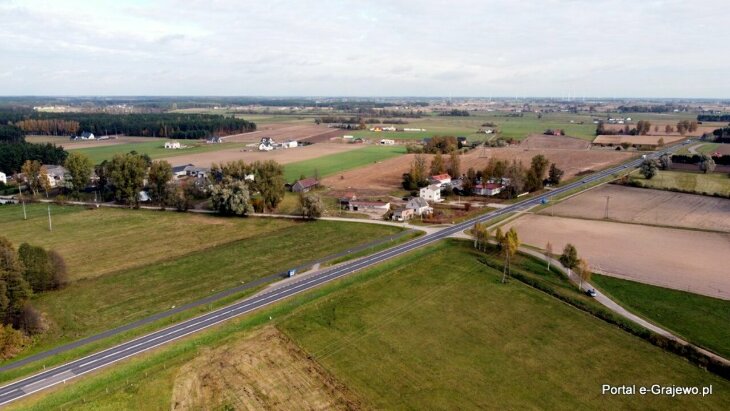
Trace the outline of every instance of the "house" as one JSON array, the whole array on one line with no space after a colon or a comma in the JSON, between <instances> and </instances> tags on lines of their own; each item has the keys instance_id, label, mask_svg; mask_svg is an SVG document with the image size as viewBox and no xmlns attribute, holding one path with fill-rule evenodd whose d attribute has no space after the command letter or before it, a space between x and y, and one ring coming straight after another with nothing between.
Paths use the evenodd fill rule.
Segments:
<instances>
[{"instance_id":1,"label":"house","mask_svg":"<svg viewBox=\"0 0 730 411\"><path fill-rule=\"evenodd\" d=\"M381 139L380 142L381 145L393 145L395 144L395 140L391 139Z\"/></svg>"},{"instance_id":2,"label":"house","mask_svg":"<svg viewBox=\"0 0 730 411\"><path fill-rule=\"evenodd\" d=\"M413 210L414 214L420 216L426 214L430 214L433 212L433 208L429 206L428 202L424 198L418 197L413 197L408 200L406 207L408 209Z\"/></svg>"},{"instance_id":3,"label":"house","mask_svg":"<svg viewBox=\"0 0 730 411\"><path fill-rule=\"evenodd\" d=\"M180 149L181 147L180 143L175 141L171 142L167 142L164 144L164 148L167 149Z\"/></svg>"},{"instance_id":4,"label":"house","mask_svg":"<svg viewBox=\"0 0 730 411\"><path fill-rule=\"evenodd\" d=\"M209 138L206 141L207 144L212 144L223 143L223 141L221 137L214 136Z\"/></svg>"},{"instance_id":5,"label":"house","mask_svg":"<svg viewBox=\"0 0 730 411\"><path fill-rule=\"evenodd\" d=\"M374 201L376 202L362 201L351 201L349 204L350 211L380 211L385 212L390 209L390 203L388 202Z\"/></svg>"},{"instance_id":6,"label":"house","mask_svg":"<svg viewBox=\"0 0 730 411\"><path fill-rule=\"evenodd\" d=\"M274 141L271 137L262 137L262 138L258 147L259 151L270 151L274 149L275 142Z\"/></svg>"},{"instance_id":7,"label":"house","mask_svg":"<svg viewBox=\"0 0 730 411\"><path fill-rule=\"evenodd\" d=\"M94 140L95 138L94 134L93 133L84 131L83 133L82 131L81 138L83 140Z\"/></svg>"},{"instance_id":8,"label":"house","mask_svg":"<svg viewBox=\"0 0 730 411\"><path fill-rule=\"evenodd\" d=\"M349 208L349 206L350 202L358 200L357 199L356 193L348 192L338 199L339 201L340 206L345 209Z\"/></svg>"},{"instance_id":9,"label":"house","mask_svg":"<svg viewBox=\"0 0 730 411\"><path fill-rule=\"evenodd\" d=\"M5 184L7 184L7 177L5 173L4 172L0 172L0 183Z\"/></svg>"},{"instance_id":10,"label":"house","mask_svg":"<svg viewBox=\"0 0 730 411\"><path fill-rule=\"evenodd\" d=\"M313 178L308 178L306 179L299 180L292 185L292 192L298 192L303 193L307 192L316 187L319 183L319 181Z\"/></svg>"},{"instance_id":11,"label":"house","mask_svg":"<svg viewBox=\"0 0 730 411\"><path fill-rule=\"evenodd\" d=\"M43 168L45 170L48 180L49 185L51 188L64 185L65 175L67 171L63 166L57 165L44 165Z\"/></svg>"},{"instance_id":12,"label":"house","mask_svg":"<svg viewBox=\"0 0 730 411\"><path fill-rule=\"evenodd\" d=\"M401 222L404 221L411 219L415 214L414 210L413 209L405 208L399 208L393 212L392 219L392 220Z\"/></svg>"},{"instance_id":13,"label":"house","mask_svg":"<svg viewBox=\"0 0 730 411\"><path fill-rule=\"evenodd\" d=\"M187 168L190 167L194 167L194 165L192 164L188 164L186 165L176 166L172 168L173 176L175 178L181 178L186 176L187 174Z\"/></svg>"},{"instance_id":14,"label":"house","mask_svg":"<svg viewBox=\"0 0 730 411\"><path fill-rule=\"evenodd\" d=\"M504 186L499 183L495 183L491 183L479 184L475 185L473 191L475 195L493 196L500 193Z\"/></svg>"},{"instance_id":15,"label":"house","mask_svg":"<svg viewBox=\"0 0 730 411\"><path fill-rule=\"evenodd\" d=\"M441 187L443 186L451 183L451 176L448 174L441 174L437 175L434 175L429 177L429 183L433 185L438 185L436 186Z\"/></svg>"},{"instance_id":16,"label":"house","mask_svg":"<svg viewBox=\"0 0 730 411\"><path fill-rule=\"evenodd\" d=\"M426 187L422 187L419 193L419 197L427 201L436 202L442 202L441 195L441 188L437 185L433 184Z\"/></svg>"},{"instance_id":17,"label":"house","mask_svg":"<svg viewBox=\"0 0 730 411\"><path fill-rule=\"evenodd\" d=\"M199 178L205 178L209 172L209 169L201 167L197 167L191 164L184 166L184 176L189 176Z\"/></svg>"}]
</instances>

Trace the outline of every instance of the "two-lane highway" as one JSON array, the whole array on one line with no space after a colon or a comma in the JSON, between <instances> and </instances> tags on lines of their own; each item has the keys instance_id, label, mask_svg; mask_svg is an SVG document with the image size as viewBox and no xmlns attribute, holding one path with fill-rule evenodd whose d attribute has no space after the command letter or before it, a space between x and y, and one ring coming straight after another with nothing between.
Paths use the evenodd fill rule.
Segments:
<instances>
[{"instance_id":1,"label":"two-lane highway","mask_svg":"<svg viewBox=\"0 0 730 411\"><path fill-rule=\"evenodd\" d=\"M537 205L551 197L586 186L613 174L639 166L644 159L636 159L619 166L599 172L580 180L498 210L488 213L396 246L344 264L298 281L289 283L267 293L257 295L192 319L187 320L169 327L140 337L130 341L12 383L0 388L0 405L7 403L90 372L110 365L119 361L208 328L225 321L289 297L354 272L435 242L472 227L475 222L483 222ZM656 157L664 153L672 152L685 144L679 144L654 153L650 157Z\"/></svg>"}]
</instances>

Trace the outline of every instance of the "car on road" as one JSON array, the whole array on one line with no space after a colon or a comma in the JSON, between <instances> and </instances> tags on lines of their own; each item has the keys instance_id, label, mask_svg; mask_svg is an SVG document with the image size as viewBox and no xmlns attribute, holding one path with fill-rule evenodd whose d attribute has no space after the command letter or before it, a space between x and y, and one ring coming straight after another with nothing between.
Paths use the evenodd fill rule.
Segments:
<instances>
[{"instance_id":1,"label":"car on road","mask_svg":"<svg viewBox=\"0 0 730 411\"><path fill-rule=\"evenodd\" d=\"M291 269L287 271L287 277L294 277L296 274L296 269Z\"/></svg>"},{"instance_id":2,"label":"car on road","mask_svg":"<svg viewBox=\"0 0 730 411\"><path fill-rule=\"evenodd\" d=\"M596 298L597 294L595 290L595 289L590 288L592 289L587 289L585 292L588 296Z\"/></svg>"}]
</instances>

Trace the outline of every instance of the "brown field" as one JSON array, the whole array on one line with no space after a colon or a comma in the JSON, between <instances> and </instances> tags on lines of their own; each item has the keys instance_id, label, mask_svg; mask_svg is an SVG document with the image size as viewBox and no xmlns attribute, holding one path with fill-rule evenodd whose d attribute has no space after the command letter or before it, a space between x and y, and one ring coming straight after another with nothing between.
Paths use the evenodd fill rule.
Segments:
<instances>
[{"instance_id":1,"label":"brown field","mask_svg":"<svg viewBox=\"0 0 730 411\"><path fill-rule=\"evenodd\" d=\"M130 143L148 142L157 140L162 141L167 141L166 139L162 139L150 137L143 137L123 136L115 139L103 140L81 140L71 141L68 137L58 136L34 135L26 136L26 141L33 143L53 143L62 146L67 150L107 146Z\"/></svg>"},{"instance_id":2,"label":"brown field","mask_svg":"<svg viewBox=\"0 0 730 411\"><path fill-rule=\"evenodd\" d=\"M609 219L614 221L645 224L671 226L730 232L730 200L705 196L614 185L604 185L563 201L542 211L541 214L592 219L604 219L606 204L608 196Z\"/></svg>"},{"instance_id":3,"label":"brown field","mask_svg":"<svg viewBox=\"0 0 730 411\"><path fill-rule=\"evenodd\" d=\"M281 164L285 164L353 150L365 147L361 144L327 143L319 143L312 145L288 149L283 149L266 152L259 151L254 147L248 148L246 152L239 148L168 157L163 159L168 161L174 166L192 163L200 167L209 167L214 162L218 163L236 160L243 160L247 162L251 162L259 160L274 160Z\"/></svg>"},{"instance_id":4,"label":"brown field","mask_svg":"<svg viewBox=\"0 0 730 411\"><path fill-rule=\"evenodd\" d=\"M266 327L245 338L213 350L203 351L198 357L182 367L178 372L173 389L171 408L175 410L224 409L248 410L271 409L289 410L294 409L320 410L339 409L361 409L362 405L354 394L342 384L338 382L317 363L309 358L307 354L286 336L273 327Z\"/></svg>"},{"instance_id":5,"label":"brown field","mask_svg":"<svg viewBox=\"0 0 730 411\"><path fill-rule=\"evenodd\" d=\"M464 173L468 168L483 169L486 165L490 157L506 160L513 160L521 161L525 166L529 166L532 157L541 153L565 172L564 180L571 178L582 172L590 170L595 171L632 158L632 154L624 152L593 150L543 149L527 149L520 147L505 147L507 148L476 149L461 156L461 169ZM408 172L415 154L409 154L385 160L379 163L340 173L336 176L327 177L323 180L323 184L336 190L353 191L363 195L380 195L389 193L401 186L402 174ZM426 155L429 163L432 156Z\"/></svg>"},{"instance_id":6,"label":"brown field","mask_svg":"<svg viewBox=\"0 0 730 411\"><path fill-rule=\"evenodd\" d=\"M280 142L291 140L317 142L325 142L334 137L339 137L348 133L345 130L335 129L315 124L293 125L289 123L273 123L260 126L258 130L254 132L238 134L224 137L224 140L228 142L247 142L251 143L260 141L262 137L272 137L275 141Z\"/></svg>"},{"instance_id":7,"label":"brown field","mask_svg":"<svg viewBox=\"0 0 730 411\"><path fill-rule=\"evenodd\" d=\"M532 134L520 143L520 148L535 149L561 149L584 150L588 150L590 147L590 142L585 140L567 136L555 136L539 134Z\"/></svg>"},{"instance_id":8,"label":"brown field","mask_svg":"<svg viewBox=\"0 0 730 411\"><path fill-rule=\"evenodd\" d=\"M550 240L556 253L560 253L567 242L575 245L581 258L585 258L594 271L608 275L640 282L702 294L718 298L730 299L730 276L727 269L727 257L730 253L730 234L609 222L545 216L532 214L523 216L506 226L516 228L523 243L541 248Z\"/></svg>"},{"instance_id":9,"label":"brown field","mask_svg":"<svg viewBox=\"0 0 730 411\"><path fill-rule=\"evenodd\" d=\"M687 138L686 136L676 135L668 135L664 134L662 135L638 135L634 136L628 135L598 135L593 141L594 144L612 144L615 146L625 142L630 144L647 145L657 145L660 138L664 138L664 144L670 144Z\"/></svg>"},{"instance_id":10,"label":"brown field","mask_svg":"<svg viewBox=\"0 0 730 411\"><path fill-rule=\"evenodd\" d=\"M719 144L715 150L712 150L712 153L718 153L721 155L730 155L730 144Z\"/></svg>"}]
</instances>

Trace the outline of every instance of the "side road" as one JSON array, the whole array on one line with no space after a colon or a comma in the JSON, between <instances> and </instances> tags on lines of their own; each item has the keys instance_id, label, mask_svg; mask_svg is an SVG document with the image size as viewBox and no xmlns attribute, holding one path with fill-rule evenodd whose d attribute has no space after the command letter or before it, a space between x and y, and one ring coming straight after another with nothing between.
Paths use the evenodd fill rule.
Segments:
<instances>
[{"instance_id":1,"label":"side road","mask_svg":"<svg viewBox=\"0 0 730 411\"><path fill-rule=\"evenodd\" d=\"M703 348L695 345L679 337L671 332L652 323L632 313L602 293L587 282L583 282L582 291L586 291L593 288L596 292L595 300L613 312L649 330L686 346L691 346L703 354L727 365L730 365L730 360L718 355ZM565 274L576 286L580 283L577 275L563 266L560 261L550 257L551 266L555 267ZM521 246L518 250L520 253L534 257L547 263L548 259L543 253L534 249ZM470 235L463 232L452 235L453 238L458 238L471 240L475 239Z\"/></svg>"}]
</instances>

